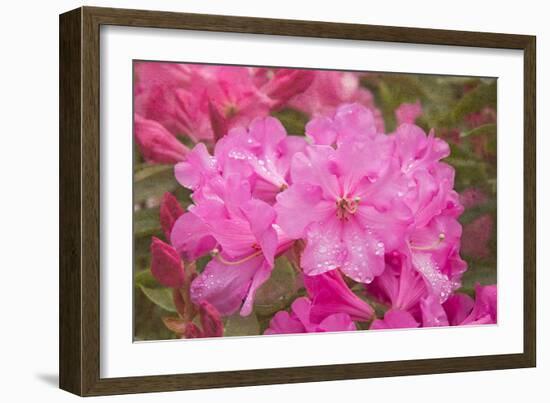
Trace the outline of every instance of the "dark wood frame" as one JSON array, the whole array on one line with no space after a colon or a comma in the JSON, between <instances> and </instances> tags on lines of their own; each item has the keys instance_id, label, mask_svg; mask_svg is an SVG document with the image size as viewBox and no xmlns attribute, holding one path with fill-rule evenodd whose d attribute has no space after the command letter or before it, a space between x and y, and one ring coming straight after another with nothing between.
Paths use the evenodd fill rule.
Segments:
<instances>
[{"instance_id":1,"label":"dark wood frame","mask_svg":"<svg viewBox=\"0 0 550 403\"><path fill-rule=\"evenodd\" d=\"M536 40L533 36L365 25L162 12L83 7L60 15L60 296L60 388L82 396L224 387L320 381L529 367L536 365L536 215L536 150L535 146L536 82ZM99 203L100 199L99 102L99 38L101 25L113 25L327 38L514 49L524 50L524 353L499 355L319 366L117 378L100 378L99 343L100 326L99 313L99 264L100 226Z\"/></svg>"}]
</instances>

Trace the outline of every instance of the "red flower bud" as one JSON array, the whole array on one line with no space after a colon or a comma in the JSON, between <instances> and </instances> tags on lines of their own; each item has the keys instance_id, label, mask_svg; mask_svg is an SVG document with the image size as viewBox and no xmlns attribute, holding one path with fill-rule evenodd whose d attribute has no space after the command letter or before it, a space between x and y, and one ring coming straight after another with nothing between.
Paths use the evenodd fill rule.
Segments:
<instances>
[{"instance_id":1,"label":"red flower bud","mask_svg":"<svg viewBox=\"0 0 550 403\"><path fill-rule=\"evenodd\" d=\"M184 213L183 209L176 198L170 193L166 192L164 195L160 205L160 220L161 226L165 234L166 239L170 240L170 236L172 228L176 220Z\"/></svg>"},{"instance_id":2,"label":"red flower bud","mask_svg":"<svg viewBox=\"0 0 550 403\"><path fill-rule=\"evenodd\" d=\"M136 141L144 158L149 162L156 163L164 163L173 164L184 160L189 150L186 146L179 141L167 130L159 123L155 121L145 119L136 114L134 121L134 133Z\"/></svg>"},{"instance_id":3,"label":"red flower bud","mask_svg":"<svg viewBox=\"0 0 550 403\"><path fill-rule=\"evenodd\" d=\"M218 140L227 134L229 128L229 124L228 120L218 109L210 100L208 106L209 116L213 133L214 133L214 139Z\"/></svg>"},{"instance_id":4,"label":"red flower bud","mask_svg":"<svg viewBox=\"0 0 550 403\"><path fill-rule=\"evenodd\" d=\"M223 336L223 323L220 314L214 306L203 300L199 307L199 312L201 325L204 333L203 337L219 337Z\"/></svg>"},{"instance_id":5,"label":"red flower bud","mask_svg":"<svg viewBox=\"0 0 550 403\"><path fill-rule=\"evenodd\" d=\"M174 248L170 245L161 241L154 236L151 245L151 252L152 258L151 267L151 271L153 275L159 283L167 287L175 288L179 288L183 286L185 281L184 274L184 269L180 257Z\"/></svg>"}]
</instances>

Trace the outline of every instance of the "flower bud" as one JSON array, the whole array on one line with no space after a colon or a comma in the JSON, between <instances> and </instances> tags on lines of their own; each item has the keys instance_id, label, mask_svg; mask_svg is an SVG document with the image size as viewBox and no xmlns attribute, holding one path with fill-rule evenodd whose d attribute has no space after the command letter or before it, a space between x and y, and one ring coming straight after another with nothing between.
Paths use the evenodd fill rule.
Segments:
<instances>
[{"instance_id":1,"label":"flower bud","mask_svg":"<svg viewBox=\"0 0 550 403\"><path fill-rule=\"evenodd\" d=\"M163 197L160 206L160 220L161 226L166 237L166 239L170 240L171 232L173 226L176 220L184 213L183 209L176 198L170 193L166 192Z\"/></svg>"},{"instance_id":2,"label":"flower bud","mask_svg":"<svg viewBox=\"0 0 550 403\"><path fill-rule=\"evenodd\" d=\"M199 307L200 320L204 335L204 337L219 337L223 336L223 323L220 314L214 306L205 301L202 301Z\"/></svg>"},{"instance_id":3,"label":"flower bud","mask_svg":"<svg viewBox=\"0 0 550 403\"><path fill-rule=\"evenodd\" d=\"M149 162L156 163L162 163L173 164L184 160L189 150L186 146L179 141L167 130L159 123L155 121L145 119L136 114L134 124L134 133L136 141L144 158Z\"/></svg>"},{"instance_id":4,"label":"flower bud","mask_svg":"<svg viewBox=\"0 0 550 403\"><path fill-rule=\"evenodd\" d=\"M314 72L310 70L290 69L277 69L273 78L263 89L266 94L271 98L277 101L279 105L284 103L294 96L306 90L311 84L315 76Z\"/></svg>"},{"instance_id":5,"label":"flower bud","mask_svg":"<svg viewBox=\"0 0 550 403\"><path fill-rule=\"evenodd\" d=\"M152 258L151 267L151 271L156 280L165 287L178 288L182 287L185 281L184 276L184 269L180 257L174 248L170 245L161 241L154 236L151 245L151 252Z\"/></svg>"},{"instance_id":6,"label":"flower bud","mask_svg":"<svg viewBox=\"0 0 550 403\"><path fill-rule=\"evenodd\" d=\"M229 128L229 124L228 120L219 110L215 104L210 101L208 103L208 108L211 125L215 140L218 140L227 134Z\"/></svg>"}]
</instances>

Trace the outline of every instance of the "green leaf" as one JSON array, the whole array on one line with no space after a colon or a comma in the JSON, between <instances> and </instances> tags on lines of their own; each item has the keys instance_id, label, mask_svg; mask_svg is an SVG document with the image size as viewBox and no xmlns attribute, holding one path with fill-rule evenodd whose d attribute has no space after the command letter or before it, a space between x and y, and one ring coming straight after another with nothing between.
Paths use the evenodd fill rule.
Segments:
<instances>
[{"instance_id":1,"label":"green leaf","mask_svg":"<svg viewBox=\"0 0 550 403\"><path fill-rule=\"evenodd\" d=\"M157 207L147 209L141 209L134 212L134 237L142 237L156 235L160 233L161 229L159 218L159 208Z\"/></svg>"},{"instance_id":2,"label":"green leaf","mask_svg":"<svg viewBox=\"0 0 550 403\"><path fill-rule=\"evenodd\" d=\"M148 299L156 305L169 312L177 312L172 297L172 289L164 287L158 283L151 273L149 269L136 273L134 277L135 286L139 288Z\"/></svg>"},{"instance_id":3,"label":"green leaf","mask_svg":"<svg viewBox=\"0 0 550 403\"><path fill-rule=\"evenodd\" d=\"M462 225L465 225L470 223L481 216L488 213L492 214L496 214L497 206L496 200L493 199L483 204L468 208L460 217L459 219Z\"/></svg>"},{"instance_id":4,"label":"green leaf","mask_svg":"<svg viewBox=\"0 0 550 403\"><path fill-rule=\"evenodd\" d=\"M305 132L305 126L309 119L307 115L299 111L292 109L287 108L276 112L275 111L272 115L278 119L282 124L285 128L288 134L299 135L303 135Z\"/></svg>"},{"instance_id":5,"label":"green leaf","mask_svg":"<svg viewBox=\"0 0 550 403\"><path fill-rule=\"evenodd\" d=\"M145 164L140 166L134 175L134 204L141 203L152 197L160 197L166 192L176 190L179 186L174 176L173 166L169 165L151 165Z\"/></svg>"},{"instance_id":6,"label":"green leaf","mask_svg":"<svg viewBox=\"0 0 550 403\"><path fill-rule=\"evenodd\" d=\"M455 127L460 124L464 117L469 114L478 111L487 106L496 107L497 97L497 83L495 79L490 82L483 82L470 92L468 92L459 100L451 111L440 119L440 125L447 127Z\"/></svg>"},{"instance_id":7,"label":"green leaf","mask_svg":"<svg viewBox=\"0 0 550 403\"><path fill-rule=\"evenodd\" d=\"M459 290L459 292L463 292L468 294L472 296L475 294L475 285L478 283L482 285L487 285L496 284L497 280L497 275L496 266L473 266L468 269L464 274L462 278L462 286Z\"/></svg>"},{"instance_id":8,"label":"green leaf","mask_svg":"<svg viewBox=\"0 0 550 403\"><path fill-rule=\"evenodd\" d=\"M237 311L237 313L227 318L225 322L224 331L224 336L241 336L258 335L260 328L259 323L255 314L253 313L248 316L242 317Z\"/></svg>"},{"instance_id":9,"label":"green leaf","mask_svg":"<svg viewBox=\"0 0 550 403\"><path fill-rule=\"evenodd\" d=\"M295 272L291 264L286 257L283 256L276 259L275 266L270 277L258 290L255 297L255 311L258 315L263 316L270 315L285 308L292 300L296 290L296 277Z\"/></svg>"},{"instance_id":10,"label":"green leaf","mask_svg":"<svg viewBox=\"0 0 550 403\"><path fill-rule=\"evenodd\" d=\"M148 288L140 285L139 287L144 294L148 299L156 305L167 311L172 312L176 312L172 297L172 290L167 288Z\"/></svg>"},{"instance_id":11,"label":"green leaf","mask_svg":"<svg viewBox=\"0 0 550 403\"><path fill-rule=\"evenodd\" d=\"M145 270L143 270L135 274L134 279L135 285L140 287L142 286L148 288L162 288L162 287L156 280L149 269Z\"/></svg>"}]
</instances>

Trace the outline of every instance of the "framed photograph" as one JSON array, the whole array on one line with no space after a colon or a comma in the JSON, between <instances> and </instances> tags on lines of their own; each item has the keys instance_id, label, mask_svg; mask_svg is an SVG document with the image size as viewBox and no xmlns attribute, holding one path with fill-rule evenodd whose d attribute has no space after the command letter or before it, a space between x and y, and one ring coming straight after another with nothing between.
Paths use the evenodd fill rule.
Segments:
<instances>
[{"instance_id":1,"label":"framed photograph","mask_svg":"<svg viewBox=\"0 0 550 403\"><path fill-rule=\"evenodd\" d=\"M535 36L83 7L60 15L60 388L82 396L532 367L536 363L535 284L536 227L535 208Z\"/></svg>"}]
</instances>

